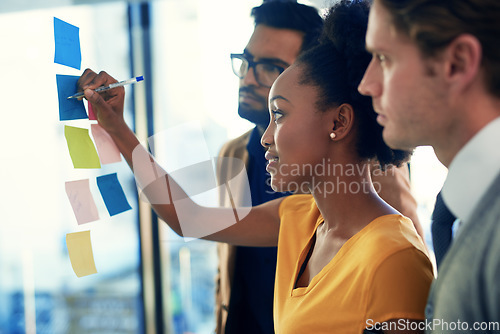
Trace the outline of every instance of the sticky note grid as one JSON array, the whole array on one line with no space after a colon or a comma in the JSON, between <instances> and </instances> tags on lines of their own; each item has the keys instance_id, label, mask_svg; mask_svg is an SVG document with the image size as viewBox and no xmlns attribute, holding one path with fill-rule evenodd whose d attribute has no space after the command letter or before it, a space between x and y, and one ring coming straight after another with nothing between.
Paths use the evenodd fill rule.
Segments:
<instances>
[{"instance_id":1,"label":"sticky note grid","mask_svg":"<svg viewBox=\"0 0 500 334\"><path fill-rule=\"evenodd\" d=\"M121 161L121 155L114 142L107 132L96 123L90 124L92 139L89 134L89 129L67 125L64 125L64 136L66 140L70 159L75 169L100 169L102 164L109 164ZM54 17L54 62L80 71L82 59L80 43L79 28L58 18ZM89 103L86 111L83 100L73 99L67 99L67 97L76 93L79 76L56 74L56 80L60 121L70 121L86 119L93 121L97 120L96 114ZM78 225L99 221L99 213L92 192L91 180L88 178L83 180L69 181L65 183L65 191L74 214ZM66 243L72 268L77 277L81 277L97 273L94 260L89 230L84 232L68 233L66 237ZM110 216L116 215L131 209L116 172L94 178L104 204Z\"/></svg>"}]
</instances>

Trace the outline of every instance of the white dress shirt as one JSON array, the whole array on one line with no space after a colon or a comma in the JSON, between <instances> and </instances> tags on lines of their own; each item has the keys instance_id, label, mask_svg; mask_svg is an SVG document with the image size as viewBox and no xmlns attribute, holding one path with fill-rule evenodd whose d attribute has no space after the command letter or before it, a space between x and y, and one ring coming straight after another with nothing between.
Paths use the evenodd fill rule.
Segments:
<instances>
[{"instance_id":1,"label":"white dress shirt","mask_svg":"<svg viewBox=\"0 0 500 334\"><path fill-rule=\"evenodd\" d=\"M500 171L500 117L498 117L483 128L461 149L452 161L449 167L447 177L442 190L443 200L449 209L459 220L461 225L467 224L472 214L474 209L493 181Z\"/></svg>"}]
</instances>

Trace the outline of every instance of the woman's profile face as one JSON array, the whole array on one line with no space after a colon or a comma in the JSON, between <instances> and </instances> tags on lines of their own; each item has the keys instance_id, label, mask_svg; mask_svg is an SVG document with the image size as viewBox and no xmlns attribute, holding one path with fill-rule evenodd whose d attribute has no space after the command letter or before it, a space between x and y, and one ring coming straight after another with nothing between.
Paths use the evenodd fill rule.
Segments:
<instances>
[{"instance_id":1,"label":"woman's profile face","mask_svg":"<svg viewBox=\"0 0 500 334\"><path fill-rule=\"evenodd\" d=\"M315 174L315 166L326 163L331 142L329 135L333 127L332 113L316 109L316 103L319 94L315 86L298 84L304 65L296 64L290 67L281 74L272 86L269 97L269 107L271 118L269 125L262 137L262 145L267 148L266 157L268 161L267 169L271 176L271 186L276 191L308 192L313 187L315 182L320 182L319 176Z\"/></svg>"}]
</instances>

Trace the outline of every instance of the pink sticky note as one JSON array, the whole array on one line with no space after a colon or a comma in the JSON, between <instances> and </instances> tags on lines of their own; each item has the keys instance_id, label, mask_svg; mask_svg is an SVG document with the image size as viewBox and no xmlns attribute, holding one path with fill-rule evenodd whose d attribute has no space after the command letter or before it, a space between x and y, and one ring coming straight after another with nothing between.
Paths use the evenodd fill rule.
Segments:
<instances>
[{"instance_id":1,"label":"pink sticky note","mask_svg":"<svg viewBox=\"0 0 500 334\"><path fill-rule=\"evenodd\" d=\"M97 118L93 110L92 104L90 103L88 103L88 112L89 120L97 120Z\"/></svg>"},{"instance_id":2,"label":"pink sticky note","mask_svg":"<svg viewBox=\"0 0 500 334\"><path fill-rule=\"evenodd\" d=\"M78 225L98 220L99 218L98 211L90 191L89 182L88 178L83 180L71 181L65 183L65 187L67 195L72 207L77 220Z\"/></svg>"},{"instance_id":3,"label":"pink sticky note","mask_svg":"<svg viewBox=\"0 0 500 334\"><path fill-rule=\"evenodd\" d=\"M96 145L99 157L101 164L108 164L117 162L121 161L121 156L119 151L116 145L113 140L110 136L100 125L96 124L91 124L91 130L94 141Z\"/></svg>"}]
</instances>

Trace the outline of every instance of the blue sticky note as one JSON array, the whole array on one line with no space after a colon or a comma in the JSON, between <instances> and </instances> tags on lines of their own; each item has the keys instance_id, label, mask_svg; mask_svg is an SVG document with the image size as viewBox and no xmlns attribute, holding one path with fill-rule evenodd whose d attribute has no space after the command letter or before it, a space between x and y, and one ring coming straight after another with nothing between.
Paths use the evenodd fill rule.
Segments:
<instances>
[{"instance_id":1,"label":"blue sticky note","mask_svg":"<svg viewBox=\"0 0 500 334\"><path fill-rule=\"evenodd\" d=\"M78 76L56 75L57 87L58 92L59 110L59 117L61 121L67 120L82 119L86 119L88 118L83 101L84 100L70 99L66 98L76 93L77 87Z\"/></svg>"},{"instance_id":2,"label":"blue sticky note","mask_svg":"<svg viewBox=\"0 0 500 334\"><path fill-rule=\"evenodd\" d=\"M113 173L111 174L105 175L97 177L97 184L100 191L106 207L111 217L112 216L131 209L123 190L119 182L117 177L117 173Z\"/></svg>"},{"instance_id":3,"label":"blue sticky note","mask_svg":"<svg viewBox=\"0 0 500 334\"><path fill-rule=\"evenodd\" d=\"M79 28L54 17L54 27L55 51L54 62L80 70L81 66L81 54L79 34Z\"/></svg>"}]
</instances>

